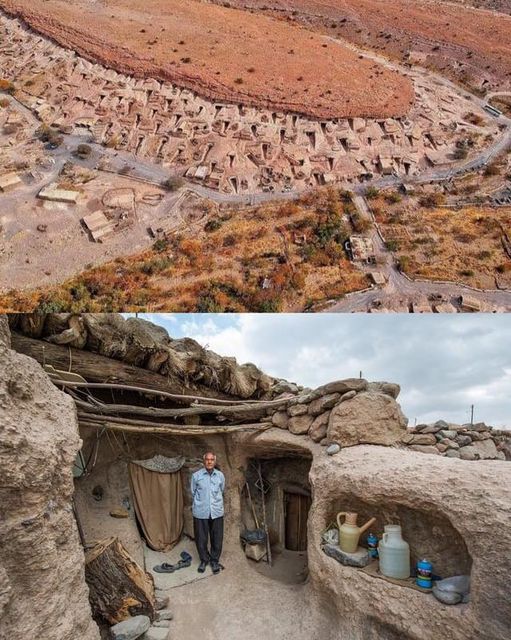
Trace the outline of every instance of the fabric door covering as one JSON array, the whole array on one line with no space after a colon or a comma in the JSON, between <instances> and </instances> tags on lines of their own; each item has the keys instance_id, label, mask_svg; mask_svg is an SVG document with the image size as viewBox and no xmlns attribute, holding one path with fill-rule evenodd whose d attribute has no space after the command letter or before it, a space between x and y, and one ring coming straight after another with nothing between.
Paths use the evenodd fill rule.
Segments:
<instances>
[{"instance_id":1,"label":"fabric door covering","mask_svg":"<svg viewBox=\"0 0 511 640\"><path fill-rule=\"evenodd\" d=\"M159 551L169 551L180 539L183 528L183 489L181 471L181 465L175 464L176 459L171 459L158 456L149 461L134 461L129 463L129 474L136 514L148 545L152 548ZM152 464L156 458L174 462L174 464ZM159 470L167 468L174 469L178 470L165 471Z\"/></svg>"}]
</instances>

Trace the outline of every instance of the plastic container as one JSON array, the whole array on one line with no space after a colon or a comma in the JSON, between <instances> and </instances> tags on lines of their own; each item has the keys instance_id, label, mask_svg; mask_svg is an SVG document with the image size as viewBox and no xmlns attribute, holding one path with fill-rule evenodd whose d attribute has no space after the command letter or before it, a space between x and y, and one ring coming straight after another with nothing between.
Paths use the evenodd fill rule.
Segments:
<instances>
[{"instance_id":1,"label":"plastic container","mask_svg":"<svg viewBox=\"0 0 511 640\"><path fill-rule=\"evenodd\" d=\"M406 579L410 577L410 551L408 543L402 537L400 525L385 525L384 532L378 546L380 573L387 577L398 579Z\"/></svg>"},{"instance_id":2,"label":"plastic container","mask_svg":"<svg viewBox=\"0 0 511 640\"><path fill-rule=\"evenodd\" d=\"M370 557L374 558L378 558L378 537L374 534L372 532L368 534L367 540L368 552Z\"/></svg>"},{"instance_id":3,"label":"plastic container","mask_svg":"<svg viewBox=\"0 0 511 640\"><path fill-rule=\"evenodd\" d=\"M417 562L416 568L417 574L416 579L416 583L419 587L427 589L432 589L432 576L433 566L428 560L424 559Z\"/></svg>"}]
</instances>

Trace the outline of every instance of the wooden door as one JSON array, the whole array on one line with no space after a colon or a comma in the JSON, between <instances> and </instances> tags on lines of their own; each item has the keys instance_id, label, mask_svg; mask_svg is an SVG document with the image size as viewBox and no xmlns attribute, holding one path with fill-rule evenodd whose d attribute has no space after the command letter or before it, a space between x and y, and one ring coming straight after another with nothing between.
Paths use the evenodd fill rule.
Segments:
<instances>
[{"instance_id":1,"label":"wooden door","mask_svg":"<svg viewBox=\"0 0 511 640\"><path fill-rule=\"evenodd\" d=\"M284 496L285 500L285 545L286 549L294 551L305 551L307 548L307 520L311 501L310 497L305 495L294 493L285 492Z\"/></svg>"}]
</instances>

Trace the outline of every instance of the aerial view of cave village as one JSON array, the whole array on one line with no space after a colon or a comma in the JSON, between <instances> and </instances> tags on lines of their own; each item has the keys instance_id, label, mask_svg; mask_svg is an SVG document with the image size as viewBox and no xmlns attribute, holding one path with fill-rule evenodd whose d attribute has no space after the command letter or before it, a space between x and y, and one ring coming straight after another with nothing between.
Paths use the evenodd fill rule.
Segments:
<instances>
[{"instance_id":1,"label":"aerial view of cave village","mask_svg":"<svg viewBox=\"0 0 511 640\"><path fill-rule=\"evenodd\" d=\"M0 0L0 640L511 640L511 0Z\"/></svg>"},{"instance_id":2,"label":"aerial view of cave village","mask_svg":"<svg viewBox=\"0 0 511 640\"><path fill-rule=\"evenodd\" d=\"M101 311L264 312L301 311L442 313L511 311L511 2L505 0L149 0L0 0L0 308L4 311Z\"/></svg>"}]
</instances>

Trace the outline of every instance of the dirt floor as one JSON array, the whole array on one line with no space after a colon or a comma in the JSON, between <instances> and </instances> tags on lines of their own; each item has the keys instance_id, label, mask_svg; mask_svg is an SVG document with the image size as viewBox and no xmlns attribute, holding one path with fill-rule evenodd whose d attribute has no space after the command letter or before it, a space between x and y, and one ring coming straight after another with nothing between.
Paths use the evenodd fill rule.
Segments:
<instances>
[{"instance_id":1,"label":"dirt floor","mask_svg":"<svg viewBox=\"0 0 511 640\"><path fill-rule=\"evenodd\" d=\"M235 554L227 552L221 559L226 569L216 576L209 573L207 578L171 589L167 592L170 597L169 608L174 612L174 619L170 622L169 638L216 640L221 637L230 640L258 640L267 636L271 628L271 638L282 640L320 639L327 640L331 637L327 629L318 627L315 611L303 607L307 600L308 584L289 584L279 577L278 558L272 573L263 576L258 565ZM195 565L189 569L197 574Z\"/></svg>"},{"instance_id":2,"label":"dirt floor","mask_svg":"<svg viewBox=\"0 0 511 640\"><path fill-rule=\"evenodd\" d=\"M0 6L11 14L21 16L34 29L49 36L57 42L109 67L139 76L168 80L197 91L205 97L300 113L322 118L353 116L382 117L405 115L413 103L414 95L411 82L400 74L362 57L347 47L327 42L320 36L295 25L290 25L266 17L194 0L146 0L141 11L136 0L109 0L103 3L56 0L39 1L27 0L1 0ZM88 24L87 30L76 28L77 23Z\"/></svg>"},{"instance_id":3,"label":"dirt floor","mask_svg":"<svg viewBox=\"0 0 511 640\"><path fill-rule=\"evenodd\" d=\"M366 276L349 262L344 251L344 242L352 231L345 212L351 206L344 202L338 190L326 189L305 196L297 203L273 203L247 209L217 210L214 206L205 219L200 222L195 233L162 237L155 242L152 250L126 258L121 258L94 269L90 269L59 287L23 293L19 291L0 297L0 308L15 310L19 308L29 309L42 304L59 309L121 310L147 308L152 310L221 312L226 311L300 311L313 303L339 297L348 292L365 288L367 284ZM188 216L185 203L181 215Z\"/></svg>"},{"instance_id":4,"label":"dirt floor","mask_svg":"<svg viewBox=\"0 0 511 640\"><path fill-rule=\"evenodd\" d=\"M483 92L492 88L496 90L509 87L511 83L511 17L489 11L479 10L457 4L435 0L422 0L418 3L407 0L232 0L231 4L236 7L253 8L267 15L274 15L352 42L362 47L382 52L404 62L419 63L472 88ZM213 0L220 4L222 0Z\"/></svg>"},{"instance_id":5,"label":"dirt floor","mask_svg":"<svg viewBox=\"0 0 511 640\"><path fill-rule=\"evenodd\" d=\"M511 289L511 257L506 251L506 246L510 251L509 236L511 232L511 207L468 206L459 208L422 206L419 198L408 198L396 203L391 203L381 197L371 202L372 209L388 247L398 259L404 272L413 277L440 280L458 281L482 289Z\"/></svg>"}]
</instances>

